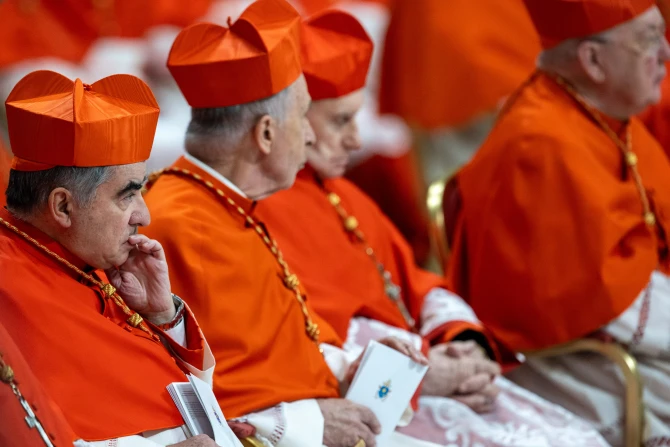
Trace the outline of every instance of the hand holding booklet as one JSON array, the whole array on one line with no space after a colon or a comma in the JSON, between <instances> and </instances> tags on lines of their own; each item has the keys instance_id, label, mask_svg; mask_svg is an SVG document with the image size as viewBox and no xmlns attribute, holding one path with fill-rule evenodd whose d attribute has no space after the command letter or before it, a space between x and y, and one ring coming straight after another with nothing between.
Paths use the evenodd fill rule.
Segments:
<instances>
[{"instance_id":1,"label":"hand holding booklet","mask_svg":"<svg viewBox=\"0 0 670 447\"><path fill-rule=\"evenodd\" d=\"M377 437L377 445L383 447L387 438L395 429L427 371L429 366L418 364L402 353L372 340L366 348L359 368L355 375L345 398L371 409L378 419L383 430Z\"/></svg>"},{"instance_id":2,"label":"hand holding booklet","mask_svg":"<svg viewBox=\"0 0 670 447\"><path fill-rule=\"evenodd\" d=\"M176 382L168 385L167 389L185 421L190 437L202 434L209 435L220 447L242 447L242 445L230 428L227 423L210 385L194 376L188 375L189 382Z\"/></svg>"}]
</instances>

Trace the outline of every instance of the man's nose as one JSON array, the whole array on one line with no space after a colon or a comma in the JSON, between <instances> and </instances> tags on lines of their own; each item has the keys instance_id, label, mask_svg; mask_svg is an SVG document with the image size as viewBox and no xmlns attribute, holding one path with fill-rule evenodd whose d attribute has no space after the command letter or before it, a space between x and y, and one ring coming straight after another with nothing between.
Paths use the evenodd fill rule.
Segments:
<instances>
[{"instance_id":1,"label":"man's nose","mask_svg":"<svg viewBox=\"0 0 670 447\"><path fill-rule=\"evenodd\" d=\"M143 196L140 195L138 202L138 206L136 210L135 209L131 215L129 224L133 226L148 226L151 220L149 211Z\"/></svg>"}]
</instances>

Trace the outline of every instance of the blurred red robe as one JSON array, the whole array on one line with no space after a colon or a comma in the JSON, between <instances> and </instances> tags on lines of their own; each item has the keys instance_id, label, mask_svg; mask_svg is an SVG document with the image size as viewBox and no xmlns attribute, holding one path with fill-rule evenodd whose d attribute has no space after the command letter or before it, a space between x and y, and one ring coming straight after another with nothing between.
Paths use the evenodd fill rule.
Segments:
<instances>
[{"instance_id":1,"label":"blurred red robe","mask_svg":"<svg viewBox=\"0 0 670 447\"><path fill-rule=\"evenodd\" d=\"M626 124L605 118L621 137L630 129L633 150L637 155L639 172L658 222L657 230L648 228L644 221L640 195L628 172L621 152L610 138L553 79L540 72L514 96L485 144L457 177L462 203L456 226L453 252L446 274L456 291L470 303L479 317L495 336L516 351L540 349L581 338L601 328L624 312L647 285L654 270L670 273L667 251L667 236L670 224L670 163L658 144L636 117Z\"/></svg>"}]
</instances>

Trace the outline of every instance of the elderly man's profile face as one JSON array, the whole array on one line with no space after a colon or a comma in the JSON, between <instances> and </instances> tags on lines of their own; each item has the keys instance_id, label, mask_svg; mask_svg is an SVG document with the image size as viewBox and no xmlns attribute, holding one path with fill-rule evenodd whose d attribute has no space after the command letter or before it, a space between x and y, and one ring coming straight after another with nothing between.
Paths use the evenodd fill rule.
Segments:
<instances>
[{"instance_id":1,"label":"elderly man's profile face","mask_svg":"<svg viewBox=\"0 0 670 447\"><path fill-rule=\"evenodd\" d=\"M126 261L130 252L134 247L128 244L128 237L138 232L138 227L148 225L150 221L149 213L141 193L141 189L145 180L145 162L113 167L110 179L99 187L92 202L86 207L75 206L71 216L72 224L69 230L70 245L79 256L90 265L97 268L108 268L121 265Z\"/></svg>"},{"instance_id":2,"label":"elderly man's profile face","mask_svg":"<svg viewBox=\"0 0 670 447\"><path fill-rule=\"evenodd\" d=\"M665 37L665 23L657 7L652 7L647 11L631 21L613 30L610 35L603 41L602 52L604 69L607 77L606 81L611 95L615 95L625 108L630 111L631 115L639 113L648 106L658 102L661 96L661 84L666 74L665 62L670 58L670 48Z\"/></svg>"},{"instance_id":3,"label":"elderly man's profile face","mask_svg":"<svg viewBox=\"0 0 670 447\"><path fill-rule=\"evenodd\" d=\"M307 160L306 150L314 141L314 134L306 115L310 106L311 100L304 77L301 75L292 87L291 92L292 97L288 99L288 106L285 114L277 128L277 137L269 160L275 174L277 184L283 188L288 188L294 183L297 172L303 167Z\"/></svg>"},{"instance_id":4,"label":"elderly man's profile face","mask_svg":"<svg viewBox=\"0 0 670 447\"><path fill-rule=\"evenodd\" d=\"M364 99L364 93L362 89L338 98L321 100L313 102L307 115L314 131L316 138L315 144L307 150L308 162L322 178L330 178L342 176L345 172L351 152L360 149L361 145L360 136L355 117L363 105Z\"/></svg>"}]
</instances>

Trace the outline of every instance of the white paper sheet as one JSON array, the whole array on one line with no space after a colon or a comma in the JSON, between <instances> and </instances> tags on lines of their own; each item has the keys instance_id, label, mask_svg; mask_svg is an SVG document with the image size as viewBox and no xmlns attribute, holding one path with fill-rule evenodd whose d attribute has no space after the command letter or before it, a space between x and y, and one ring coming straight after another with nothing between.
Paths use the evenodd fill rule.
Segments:
<instances>
[{"instance_id":1,"label":"white paper sheet","mask_svg":"<svg viewBox=\"0 0 670 447\"><path fill-rule=\"evenodd\" d=\"M419 364L397 351L375 341L371 341L366 349L360 366L348 391L346 398L371 409L377 417L382 427L382 432L377 438L377 444L383 446L388 437L395 429L427 371L429 366Z\"/></svg>"}]
</instances>

